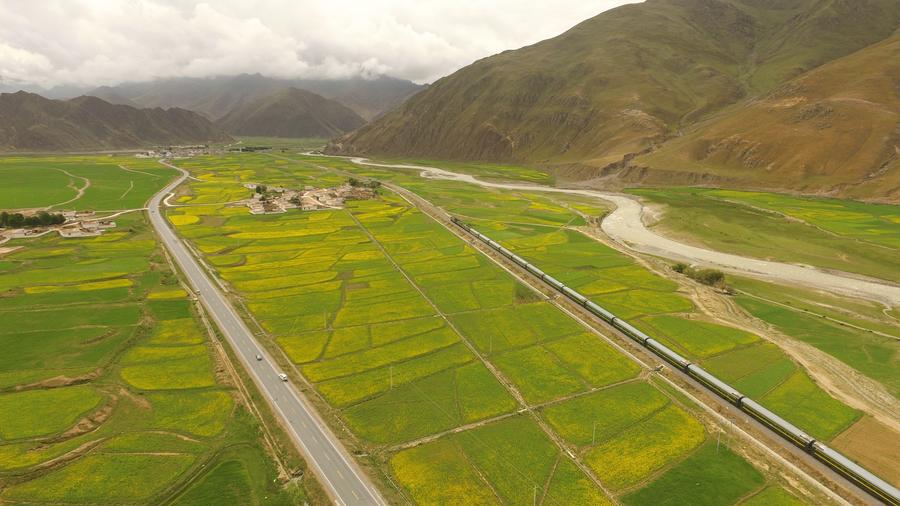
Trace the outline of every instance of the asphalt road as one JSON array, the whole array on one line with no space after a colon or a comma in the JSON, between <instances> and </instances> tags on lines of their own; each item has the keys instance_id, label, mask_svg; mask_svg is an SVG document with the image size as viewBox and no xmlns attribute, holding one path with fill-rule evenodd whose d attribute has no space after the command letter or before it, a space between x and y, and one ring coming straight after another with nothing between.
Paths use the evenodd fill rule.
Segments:
<instances>
[{"instance_id":1,"label":"asphalt road","mask_svg":"<svg viewBox=\"0 0 900 506\"><path fill-rule=\"evenodd\" d=\"M282 381L277 374L281 372L272 358L256 340L252 332L241 319L233 307L175 233L160 210L160 202L189 176L187 172L171 164L160 162L178 171L183 175L154 196L147 205L151 223L197 294L199 299L258 387L268 400L324 487L338 505L383 505L387 504L375 487L357 466L341 443L320 418L306 399L288 382ZM261 362L256 359L257 355L262 357Z\"/></svg>"}]
</instances>

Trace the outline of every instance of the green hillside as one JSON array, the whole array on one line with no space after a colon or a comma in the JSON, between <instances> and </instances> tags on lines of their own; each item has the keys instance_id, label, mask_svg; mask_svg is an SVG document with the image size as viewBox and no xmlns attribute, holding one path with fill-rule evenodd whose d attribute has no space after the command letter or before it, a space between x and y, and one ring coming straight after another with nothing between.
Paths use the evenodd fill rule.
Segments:
<instances>
[{"instance_id":1,"label":"green hillside","mask_svg":"<svg viewBox=\"0 0 900 506\"><path fill-rule=\"evenodd\" d=\"M560 36L524 48L483 59L439 81L384 117L332 144L332 152L522 162L557 167L566 176L593 177L602 174L597 170L658 146L700 120L741 101L764 93L804 72L887 38L896 29L900 15L900 3L891 0L651 0L610 10L580 24Z\"/></svg>"}]
</instances>

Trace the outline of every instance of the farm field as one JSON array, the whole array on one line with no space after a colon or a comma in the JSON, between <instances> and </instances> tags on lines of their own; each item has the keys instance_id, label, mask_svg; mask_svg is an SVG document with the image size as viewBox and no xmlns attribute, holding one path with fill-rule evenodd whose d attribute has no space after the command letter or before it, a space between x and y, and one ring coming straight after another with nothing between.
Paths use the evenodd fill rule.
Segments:
<instances>
[{"instance_id":1,"label":"farm field","mask_svg":"<svg viewBox=\"0 0 900 506\"><path fill-rule=\"evenodd\" d=\"M626 256L563 225L574 213L561 202L546 195L523 192L500 192L451 181L419 179L412 171L398 170L392 171L354 165L339 159L314 159L298 156L299 162L312 161L319 166L332 166L361 175L380 178L398 183L470 222L484 232L554 276L652 334L684 355L699 362L717 374L735 382L735 386L772 408L786 418L799 424L810 423L809 431L824 439L832 438L860 420L861 413L832 398L813 382L808 373L777 347L756 336L714 323L696 311L689 299L677 293L676 284L649 271ZM555 226L514 211L521 204L515 200L540 203L553 210ZM815 406L802 402L808 394L825 402ZM481 201L483 212L478 218L470 215L469 208L477 206ZM749 371L743 369L742 360L755 364L757 369ZM685 328L692 329L689 340L682 335ZM661 321L672 328L659 328Z\"/></svg>"},{"instance_id":2,"label":"farm field","mask_svg":"<svg viewBox=\"0 0 900 506\"><path fill-rule=\"evenodd\" d=\"M523 503L536 500L547 504L602 503L649 486L675 464L693 455L708 438L708 432L689 407L674 401L640 375L640 368L443 228L387 189L376 200L348 202L346 209L250 216L246 209L223 205L241 194L247 181L286 186L331 186L346 179L322 168L259 155L246 154L215 158L197 158L180 163L198 178L177 201L189 205L168 211L171 219L241 300L271 340L331 409L335 419L355 435L349 443L392 477L403 499L421 503L451 502L462 496L472 503ZM572 439L579 450L574 461L553 440L591 430L589 417L554 426L550 414L582 399L591 399L598 411L624 411L632 391L640 392L655 409L628 431L614 424L595 442ZM554 230L573 219L566 208L548 201L531 219ZM746 463L748 494L761 490L769 480ZM687 311L691 306L674 295L660 295L660 306ZM627 470L615 475L602 474L605 460L619 460ZM538 410L536 416L516 413L525 406ZM657 430L665 431L668 437L642 437ZM609 260L625 266L631 261Z\"/></svg>"},{"instance_id":3,"label":"farm field","mask_svg":"<svg viewBox=\"0 0 900 506\"><path fill-rule=\"evenodd\" d=\"M780 332L816 347L882 384L890 394L896 397L900 396L900 379L896 372L900 362L900 329L874 304L868 305L862 302L856 304L838 297L811 293L796 289L790 289L752 280L738 279L733 285L742 292L734 300L748 313L770 324Z\"/></svg>"},{"instance_id":4,"label":"farm field","mask_svg":"<svg viewBox=\"0 0 900 506\"><path fill-rule=\"evenodd\" d=\"M129 156L93 156L19 157L0 157L0 175L6 181L15 181L16 185L5 185L0 191L0 208L9 209L48 207L52 210L86 210L105 211L141 208L152 195L174 177L174 172L151 159L140 159Z\"/></svg>"},{"instance_id":5,"label":"farm field","mask_svg":"<svg viewBox=\"0 0 900 506\"><path fill-rule=\"evenodd\" d=\"M675 188L671 189L636 189L629 192L658 204L664 204L666 208L656 228L666 235L724 252L803 264L860 274L900 282L900 206L873 204L842 200L802 198L778 194L721 190Z\"/></svg>"},{"instance_id":6,"label":"farm field","mask_svg":"<svg viewBox=\"0 0 900 506\"><path fill-rule=\"evenodd\" d=\"M150 227L141 214L133 213L117 217L119 227L99 237L66 240L55 235L6 243L23 247L0 258L0 369L0 502L7 504L63 503L118 504L157 504L172 500L184 504L208 504L209 497L223 497L218 486L212 495L210 483L234 482L228 488L232 504L269 502L287 505L307 497L302 486L281 487L274 461L262 441L259 423L247 410L186 293L167 264ZM105 167L92 174L92 187L105 188L104 175L117 174ZM61 196L50 191L27 205L43 206ZM161 176L153 184L160 186L169 180L172 170L151 168ZM83 163L58 156L53 165L67 167ZM139 199L144 200L155 190L147 185ZM10 207L0 198L0 207ZM12 164L7 158L0 165Z\"/></svg>"}]
</instances>

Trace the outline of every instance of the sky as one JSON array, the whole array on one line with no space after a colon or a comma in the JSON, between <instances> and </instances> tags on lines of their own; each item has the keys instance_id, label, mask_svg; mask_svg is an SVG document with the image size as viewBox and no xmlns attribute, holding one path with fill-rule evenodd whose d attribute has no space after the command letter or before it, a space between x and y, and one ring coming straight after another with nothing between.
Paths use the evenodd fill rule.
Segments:
<instances>
[{"instance_id":1,"label":"sky","mask_svg":"<svg viewBox=\"0 0 900 506\"><path fill-rule=\"evenodd\" d=\"M0 0L0 84L32 83L47 88L58 85L95 86L170 77L201 77L256 72L275 77L339 78L385 74L422 83L431 82L485 56L527 45L557 35L579 22L614 7L637 0L358 0Z\"/></svg>"}]
</instances>

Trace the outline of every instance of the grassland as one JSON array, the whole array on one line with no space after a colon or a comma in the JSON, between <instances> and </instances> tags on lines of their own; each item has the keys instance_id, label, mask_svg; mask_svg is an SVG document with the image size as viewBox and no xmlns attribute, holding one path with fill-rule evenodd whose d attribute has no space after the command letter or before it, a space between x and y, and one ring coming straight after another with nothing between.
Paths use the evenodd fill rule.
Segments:
<instances>
[{"instance_id":1,"label":"grassland","mask_svg":"<svg viewBox=\"0 0 900 506\"><path fill-rule=\"evenodd\" d=\"M884 308L878 304L852 300L843 297L813 292L797 288L788 288L748 279L735 279L732 283L740 292L734 300L747 312L772 325L782 333L807 343L840 360L870 378L879 382L895 397L900 396L900 380L896 373L900 360L900 344L897 339L900 335L895 319L885 314Z\"/></svg>"},{"instance_id":2,"label":"grassland","mask_svg":"<svg viewBox=\"0 0 900 506\"><path fill-rule=\"evenodd\" d=\"M213 348L193 306L165 260L144 217L135 213L119 216L116 230L96 238L62 239L56 235L7 243L22 248L3 257L0 275L0 391L0 502L12 504L59 503L122 504L158 504L177 497L181 503L200 504L210 497L210 483L222 483L225 470L236 483L218 497L231 504L268 502L287 504L304 497L282 489L272 458L263 447L258 421L251 416ZM123 182L136 181L133 189L115 206L141 206L150 193L170 179L171 169L142 167L146 175L132 174L105 162L85 161L81 156L34 159L0 158L1 172L12 166L39 172L42 165L59 167L92 179L82 205L106 207L118 200ZM0 197L0 207L49 205L69 195L50 191L33 193L31 201L9 204Z\"/></svg>"},{"instance_id":3,"label":"grassland","mask_svg":"<svg viewBox=\"0 0 900 506\"><path fill-rule=\"evenodd\" d=\"M285 186L330 186L346 179L322 166L300 164L272 157L245 154L219 158L197 158L183 163L197 178L178 202L205 204L170 210L170 217L241 300L271 340L269 346L278 351L309 381L335 418L356 436L350 443L391 476L403 499L420 503L517 503L533 501L554 504L609 502L604 489L620 497L650 485L674 464L692 456L707 438L705 426L690 411L641 378L639 367L508 275L447 230L386 189L377 200L348 202L346 209L256 216L223 203L248 192L241 184L252 181ZM674 293L674 284L649 275L612 250L603 254L556 231L579 217L563 204L551 200L475 196L463 204L469 212L493 220L526 209L516 220L530 229L537 248L566 244L593 256L611 270L605 276L630 283L635 292L617 296L621 306L635 305L644 292L654 297L653 314L691 310L691 304ZM594 420L571 407L592 400L596 412L635 413L634 417L611 422L596 440L588 439ZM558 436L580 448L573 461L552 440ZM614 458L621 465L619 474L609 473L604 462ZM537 408L537 415L520 415L515 412L525 406ZM453 187L454 196L469 198L464 187ZM600 277L594 279L596 293L606 292ZM756 471L749 467L748 483L761 479ZM576 273L584 258L577 258L569 269ZM569 417L556 414L568 407ZM662 430L666 437L648 437Z\"/></svg>"},{"instance_id":4,"label":"grassland","mask_svg":"<svg viewBox=\"0 0 900 506\"><path fill-rule=\"evenodd\" d=\"M53 210L93 210L97 211L120 210L141 208L154 193L173 177L173 171L151 160L124 156L72 156L68 157L0 157L0 176L10 183L0 190L0 202L5 209L49 207Z\"/></svg>"},{"instance_id":5,"label":"grassland","mask_svg":"<svg viewBox=\"0 0 900 506\"><path fill-rule=\"evenodd\" d=\"M893 281L900 280L900 206L864 203L845 200L805 198L769 193L683 188L669 189L641 189L630 191L655 203L664 204L666 209L657 227L667 235L701 244L715 250L747 256L797 263L861 274Z\"/></svg>"}]
</instances>

